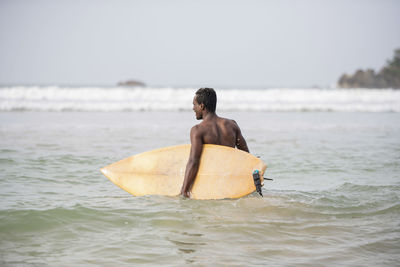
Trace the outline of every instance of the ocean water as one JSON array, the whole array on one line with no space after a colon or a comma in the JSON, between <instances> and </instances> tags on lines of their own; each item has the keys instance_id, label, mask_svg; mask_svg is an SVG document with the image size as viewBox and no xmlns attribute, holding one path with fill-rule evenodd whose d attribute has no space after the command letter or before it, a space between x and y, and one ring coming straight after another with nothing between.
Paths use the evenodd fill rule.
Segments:
<instances>
[{"instance_id":1,"label":"ocean water","mask_svg":"<svg viewBox=\"0 0 400 267\"><path fill-rule=\"evenodd\" d=\"M191 200L174 197L155 196L133 197L110 182L99 170L103 166L132 155L161 147L189 143L189 130L197 122L190 108L195 89L149 89L78 88L4 87L0 92L0 266L134 266L139 265L160 266L338 266L400 266L400 107L399 92L394 90L379 90L273 89L257 97L258 90L233 90L217 91L221 106L217 106L218 115L237 120L252 152L268 164L266 175L274 180L265 182L263 199L256 194L233 200ZM268 102L277 104L274 108L268 107ZM288 99L291 91L297 96Z\"/></svg>"}]
</instances>

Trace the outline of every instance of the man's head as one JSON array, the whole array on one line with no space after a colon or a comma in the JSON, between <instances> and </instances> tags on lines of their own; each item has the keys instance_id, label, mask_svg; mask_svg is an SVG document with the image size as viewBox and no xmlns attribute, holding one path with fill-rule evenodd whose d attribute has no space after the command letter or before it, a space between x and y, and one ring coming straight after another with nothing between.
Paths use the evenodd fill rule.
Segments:
<instances>
[{"instance_id":1,"label":"man's head","mask_svg":"<svg viewBox=\"0 0 400 267\"><path fill-rule=\"evenodd\" d=\"M207 112L215 113L216 107L217 97L215 92L214 89L210 88L201 88L199 89L198 89L193 100L193 110L194 110L196 114L196 118L199 120L203 118L203 114L204 110L209 111Z\"/></svg>"}]
</instances>

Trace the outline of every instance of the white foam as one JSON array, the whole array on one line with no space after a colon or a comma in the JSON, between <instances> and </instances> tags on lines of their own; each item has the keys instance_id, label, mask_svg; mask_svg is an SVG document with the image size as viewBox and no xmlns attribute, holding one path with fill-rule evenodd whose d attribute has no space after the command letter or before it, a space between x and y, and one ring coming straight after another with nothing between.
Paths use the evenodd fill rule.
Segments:
<instances>
[{"instance_id":1,"label":"white foam","mask_svg":"<svg viewBox=\"0 0 400 267\"><path fill-rule=\"evenodd\" d=\"M191 110L193 97L196 89L192 88L135 88L113 87L106 88L90 87L69 88L61 87L14 86L0 88L0 111L26 110L35 111L125 111L158 110L172 111L185 110ZM225 89L217 90L218 98L217 110L256 111L329 111L352 112L400 112L400 90L384 89L294 89L279 88L275 89Z\"/></svg>"}]
</instances>

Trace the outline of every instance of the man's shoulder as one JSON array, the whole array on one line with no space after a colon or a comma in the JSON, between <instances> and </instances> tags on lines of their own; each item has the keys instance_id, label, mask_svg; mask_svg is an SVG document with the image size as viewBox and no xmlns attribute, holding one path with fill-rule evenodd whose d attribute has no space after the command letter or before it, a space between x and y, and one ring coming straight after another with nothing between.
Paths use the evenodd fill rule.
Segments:
<instances>
[{"instance_id":1,"label":"man's shoulder","mask_svg":"<svg viewBox=\"0 0 400 267\"><path fill-rule=\"evenodd\" d=\"M201 123L194 125L191 129L191 133L201 133L202 131L205 127L206 126L202 125L202 123Z\"/></svg>"},{"instance_id":2,"label":"man's shoulder","mask_svg":"<svg viewBox=\"0 0 400 267\"><path fill-rule=\"evenodd\" d=\"M204 136L206 130L207 129L200 124L202 123L195 125L191 128L190 135L192 140L192 138L195 138L197 140L202 140Z\"/></svg>"},{"instance_id":3,"label":"man's shoulder","mask_svg":"<svg viewBox=\"0 0 400 267\"><path fill-rule=\"evenodd\" d=\"M193 126L192 125L191 131L193 131L198 130L200 126L199 125L201 124L197 124Z\"/></svg>"},{"instance_id":4,"label":"man's shoulder","mask_svg":"<svg viewBox=\"0 0 400 267\"><path fill-rule=\"evenodd\" d=\"M237 127L238 126L235 120L231 119L225 118L220 117L220 118L223 123L223 124L228 125L233 127Z\"/></svg>"}]
</instances>

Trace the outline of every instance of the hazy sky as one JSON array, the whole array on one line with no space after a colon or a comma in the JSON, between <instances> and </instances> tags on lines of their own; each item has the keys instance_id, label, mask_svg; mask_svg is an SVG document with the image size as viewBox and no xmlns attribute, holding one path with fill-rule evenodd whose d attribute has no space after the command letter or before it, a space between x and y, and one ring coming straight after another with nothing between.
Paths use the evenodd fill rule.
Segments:
<instances>
[{"instance_id":1,"label":"hazy sky","mask_svg":"<svg viewBox=\"0 0 400 267\"><path fill-rule=\"evenodd\" d=\"M151 86L274 87L309 87L314 85L327 86L334 84L343 72L353 73L357 68L372 68L378 71L393 54L394 49L400 48L400 1L394 0L265 0L227 1L209 0L158 0L129 1L117 0L64 0L0 0L0 84L7 85L13 84L20 85L32 84L47 85L53 84L74 85L114 85L120 80L137 79Z\"/></svg>"}]
</instances>

